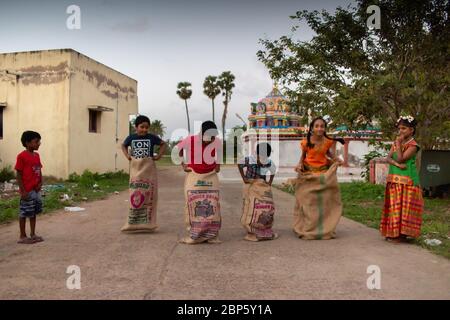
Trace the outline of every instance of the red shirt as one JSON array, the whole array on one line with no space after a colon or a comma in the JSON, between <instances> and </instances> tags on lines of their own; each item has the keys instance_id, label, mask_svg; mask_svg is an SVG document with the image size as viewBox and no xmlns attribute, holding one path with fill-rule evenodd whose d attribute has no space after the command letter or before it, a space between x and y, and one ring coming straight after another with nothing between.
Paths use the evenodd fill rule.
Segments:
<instances>
[{"instance_id":1,"label":"red shirt","mask_svg":"<svg viewBox=\"0 0 450 320\"><path fill-rule=\"evenodd\" d=\"M22 176L23 184L25 192L29 192L35 189L42 181L42 177L41 170L42 166L39 154L35 152L31 153L26 150L18 154L15 169L15 170L21 172Z\"/></svg>"},{"instance_id":2,"label":"red shirt","mask_svg":"<svg viewBox=\"0 0 450 320\"><path fill-rule=\"evenodd\" d=\"M214 141L207 145L203 143L200 135L192 135L187 137L178 144L177 147L180 150L184 149L188 159L186 163L194 172L202 174L212 172L216 167L216 150L220 150L221 146L221 140L216 137Z\"/></svg>"}]
</instances>

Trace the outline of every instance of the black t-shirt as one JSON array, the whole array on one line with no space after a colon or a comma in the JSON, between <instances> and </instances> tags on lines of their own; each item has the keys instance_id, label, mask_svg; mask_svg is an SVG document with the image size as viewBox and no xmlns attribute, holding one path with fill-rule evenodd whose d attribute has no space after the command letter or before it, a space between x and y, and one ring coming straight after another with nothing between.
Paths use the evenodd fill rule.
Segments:
<instances>
[{"instance_id":1,"label":"black t-shirt","mask_svg":"<svg viewBox=\"0 0 450 320\"><path fill-rule=\"evenodd\" d=\"M162 145L162 140L157 136L152 134L148 134L143 136L140 136L136 134L131 134L124 140L123 144L127 147L131 147L131 156L135 158L140 158L153 157L154 151L154 145Z\"/></svg>"}]
</instances>

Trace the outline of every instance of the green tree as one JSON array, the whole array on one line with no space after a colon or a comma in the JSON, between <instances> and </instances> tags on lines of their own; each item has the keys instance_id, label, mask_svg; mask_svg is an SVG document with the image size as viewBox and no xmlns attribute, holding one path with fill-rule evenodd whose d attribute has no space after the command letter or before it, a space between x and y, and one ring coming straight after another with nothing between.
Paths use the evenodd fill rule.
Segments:
<instances>
[{"instance_id":1,"label":"green tree","mask_svg":"<svg viewBox=\"0 0 450 320\"><path fill-rule=\"evenodd\" d=\"M187 100L190 99L190 98L192 94L192 90L190 89L191 85L191 83L187 82L180 82L179 84L178 82L177 88L178 90L176 92L179 97L185 101L185 105L187 118L188 128L189 133L191 133L190 126L190 122L188 109Z\"/></svg>"},{"instance_id":2,"label":"green tree","mask_svg":"<svg viewBox=\"0 0 450 320\"><path fill-rule=\"evenodd\" d=\"M212 76L211 75L206 77L204 83L203 82L204 93L212 102L212 121L215 122L215 112L214 99L215 99L217 95L219 95L221 91L219 85L217 78L218 77Z\"/></svg>"},{"instance_id":3,"label":"green tree","mask_svg":"<svg viewBox=\"0 0 450 320\"><path fill-rule=\"evenodd\" d=\"M223 103L224 105L224 109L222 117L222 136L224 142L225 140L225 126L228 108L229 103L231 99L232 91L232 90L235 86L234 81L235 80L235 76L229 71L224 71L219 77L219 81L218 79L220 89L221 89L224 99Z\"/></svg>"},{"instance_id":4,"label":"green tree","mask_svg":"<svg viewBox=\"0 0 450 320\"><path fill-rule=\"evenodd\" d=\"M284 85L292 101L301 107L299 112L303 114L310 108L314 114L329 114L333 119L335 124L345 124L352 129L359 128L377 121L386 135L392 137L395 122L401 114L409 114L415 117L418 122L416 138L426 148L439 147L440 142L450 139L449 123L450 113L449 83L450 79L449 57L450 47L450 34L448 14L450 7L448 0L413 1L401 0L357 0L354 5L345 9L338 7L333 15L326 11L299 11L291 18L294 22L291 36L283 36L276 40L260 39L263 49L257 52L258 59L263 62L269 70L272 77ZM367 20L373 14L366 11L370 5L379 5L381 16L381 25L379 29L367 27ZM316 34L307 42L296 39L296 32L300 29L300 22L305 22Z\"/></svg>"},{"instance_id":5,"label":"green tree","mask_svg":"<svg viewBox=\"0 0 450 320\"><path fill-rule=\"evenodd\" d=\"M160 137L161 139L165 134L165 130L166 128L160 120L152 120L150 126L149 131L154 134Z\"/></svg>"}]
</instances>

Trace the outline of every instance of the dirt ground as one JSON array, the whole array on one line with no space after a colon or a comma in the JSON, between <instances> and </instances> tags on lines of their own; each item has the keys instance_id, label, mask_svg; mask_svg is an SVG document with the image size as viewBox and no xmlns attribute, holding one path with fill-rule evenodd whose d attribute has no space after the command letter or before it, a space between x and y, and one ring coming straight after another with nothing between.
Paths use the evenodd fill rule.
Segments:
<instances>
[{"instance_id":1,"label":"dirt ground","mask_svg":"<svg viewBox=\"0 0 450 320\"><path fill-rule=\"evenodd\" d=\"M221 191L222 227L220 237L223 243L190 246L177 243L184 233L183 216L183 171L174 167L162 167L159 172L160 183L158 216L159 232L152 234L122 234L119 230L127 218L128 196L126 191L102 201L81 204L87 211L70 214L61 210L38 218L37 233L45 238L45 242L31 245L20 245L16 243L18 236L18 221L0 227L0 299L299 299L450 299L450 261L430 253L414 245L386 243L375 230L343 218L337 229L338 238L333 240L309 241L297 239L291 228L294 197L274 189L276 209L275 228L281 237L274 241L255 243L242 240L245 233L240 224L242 184L236 181L223 181ZM69 265L78 265L81 271L81 290L69 290L66 285ZM381 269L381 290L369 290L366 283L369 276L367 269L372 264Z\"/></svg>"}]
</instances>

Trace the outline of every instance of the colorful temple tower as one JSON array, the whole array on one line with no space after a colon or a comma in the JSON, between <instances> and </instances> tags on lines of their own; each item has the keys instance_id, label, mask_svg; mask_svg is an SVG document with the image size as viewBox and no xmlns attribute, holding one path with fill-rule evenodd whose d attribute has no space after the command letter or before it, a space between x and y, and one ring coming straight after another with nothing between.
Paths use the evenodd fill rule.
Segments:
<instances>
[{"instance_id":1,"label":"colorful temple tower","mask_svg":"<svg viewBox=\"0 0 450 320\"><path fill-rule=\"evenodd\" d=\"M298 106L293 105L279 90L275 85L270 93L256 103L251 103L251 111L248 117L248 130L243 134L244 150L245 155L251 154L255 151L257 142L267 142L271 143L273 152L272 158L279 167L295 167L299 160L300 156L300 142L307 129L300 126L301 117L298 113Z\"/></svg>"},{"instance_id":2,"label":"colorful temple tower","mask_svg":"<svg viewBox=\"0 0 450 320\"><path fill-rule=\"evenodd\" d=\"M251 113L248 118L249 122L249 129L262 130L267 130L276 129L280 133L295 133L295 131L301 130L299 123L301 118L298 114L298 107L291 104L287 98L283 96L275 85L271 92L264 98L258 101L258 103L251 103Z\"/></svg>"}]
</instances>

